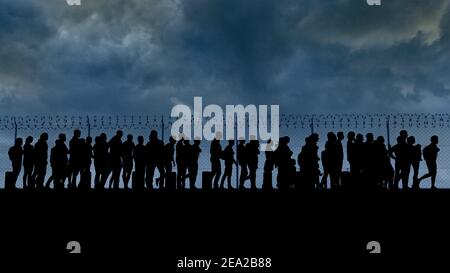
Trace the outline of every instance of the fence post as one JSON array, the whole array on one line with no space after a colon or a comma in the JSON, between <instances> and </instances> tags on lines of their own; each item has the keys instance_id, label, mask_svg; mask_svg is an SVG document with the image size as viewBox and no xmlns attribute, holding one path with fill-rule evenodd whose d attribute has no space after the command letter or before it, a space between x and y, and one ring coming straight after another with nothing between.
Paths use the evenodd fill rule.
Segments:
<instances>
[{"instance_id":1,"label":"fence post","mask_svg":"<svg viewBox=\"0 0 450 273\"><path fill-rule=\"evenodd\" d=\"M165 127L164 122L164 118L162 117L164 117L162 114L161 119L161 129L162 131L161 130L162 139L163 143L165 138L164 139L165 134L164 136L165 131L164 128L165 130L164 125Z\"/></svg>"},{"instance_id":2,"label":"fence post","mask_svg":"<svg viewBox=\"0 0 450 273\"><path fill-rule=\"evenodd\" d=\"M87 116L87 122L88 136L90 137L91 136L91 132L90 121L89 116Z\"/></svg>"},{"instance_id":3,"label":"fence post","mask_svg":"<svg viewBox=\"0 0 450 273\"><path fill-rule=\"evenodd\" d=\"M237 132L237 125L238 119L236 119L236 122L234 122L234 135L236 151L236 162L239 163L238 159L237 150L238 145ZM239 185L239 164L237 164L236 169L236 189L238 189ZM233 119L234 121L234 116L233 115Z\"/></svg>"},{"instance_id":4,"label":"fence post","mask_svg":"<svg viewBox=\"0 0 450 273\"><path fill-rule=\"evenodd\" d=\"M14 123L14 143L17 138L18 130L17 122L16 121L16 117L13 117Z\"/></svg>"},{"instance_id":5,"label":"fence post","mask_svg":"<svg viewBox=\"0 0 450 273\"><path fill-rule=\"evenodd\" d=\"M390 115L388 114L386 118L386 122L387 138L387 142L389 148L390 146Z\"/></svg>"}]
</instances>

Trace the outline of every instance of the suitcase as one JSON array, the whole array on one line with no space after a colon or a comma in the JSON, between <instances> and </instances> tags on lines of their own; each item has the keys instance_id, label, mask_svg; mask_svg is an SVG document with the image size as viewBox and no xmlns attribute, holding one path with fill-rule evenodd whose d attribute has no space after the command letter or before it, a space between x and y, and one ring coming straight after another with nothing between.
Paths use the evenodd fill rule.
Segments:
<instances>
[{"instance_id":1,"label":"suitcase","mask_svg":"<svg viewBox=\"0 0 450 273\"><path fill-rule=\"evenodd\" d=\"M16 188L15 186L16 182L16 178L13 172L9 172L9 171L5 173L5 190L12 190Z\"/></svg>"},{"instance_id":2,"label":"suitcase","mask_svg":"<svg viewBox=\"0 0 450 273\"><path fill-rule=\"evenodd\" d=\"M213 174L209 171L204 171L202 174L202 190L211 190L212 188L212 179L211 174Z\"/></svg>"},{"instance_id":3,"label":"suitcase","mask_svg":"<svg viewBox=\"0 0 450 273\"><path fill-rule=\"evenodd\" d=\"M174 172L169 172L171 173L167 173L165 179L165 189L172 191L176 190L176 173Z\"/></svg>"}]
</instances>

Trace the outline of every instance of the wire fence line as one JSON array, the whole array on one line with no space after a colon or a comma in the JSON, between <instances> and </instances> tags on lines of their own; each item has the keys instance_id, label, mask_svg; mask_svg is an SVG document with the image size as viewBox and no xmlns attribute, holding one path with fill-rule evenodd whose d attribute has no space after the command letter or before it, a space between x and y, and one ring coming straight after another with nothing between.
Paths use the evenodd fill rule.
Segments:
<instances>
[{"instance_id":1,"label":"wire fence line","mask_svg":"<svg viewBox=\"0 0 450 273\"><path fill-rule=\"evenodd\" d=\"M438 160L438 186L450 188L450 113L420 113L412 114L404 113L386 114L382 113L368 114L357 114L280 114L279 123L280 136L286 135L291 137L290 146L296 157L304 143L304 138L314 132L322 136L319 142L320 152L324 146L326 135L329 131L341 131L346 132L351 131L364 134L371 132L376 136L384 136L388 143L393 143L400 130L405 129L412 135L416 137L417 142L424 146L428 144L431 136L437 134L440 138L439 146L441 150ZM36 138L43 132L47 132L49 136L49 146L53 146L53 141L59 133L65 133L70 137L73 129L81 129L84 136L94 136L104 133L111 137L119 129L128 134L148 136L150 130L157 130L160 137L167 143L172 124L178 119L167 115L155 115L48 115L0 116L0 172L3 173L10 169L10 162L7 155L7 151L17 137L25 138L28 134ZM199 172L210 170L209 153L209 142L203 140L201 156L199 160ZM264 155L260 155L258 177L259 187L262 182L262 167L264 163ZM421 173L426 172L425 164L421 164ZM252 122L247 114L245 123ZM349 167L345 159L344 170ZM233 176L238 173L235 168ZM0 188L4 182L0 180ZM277 176L275 170L273 176Z\"/></svg>"},{"instance_id":2,"label":"wire fence line","mask_svg":"<svg viewBox=\"0 0 450 273\"><path fill-rule=\"evenodd\" d=\"M395 128L399 127L404 128L408 127L425 128L450 128L450 114L442 113L427 113L415 114L400 113L396 114L280 114L280 128L337 128L357 130L359 128L379 128L384 127L388 124ZM0 116L0 130L19 130L23 129L46 130L62 130L74 128L85 129L95 128L108 130L111 129L146 129L150 128L169 129L176 118L163 115L129 115L101 116L93 115L81 116L53 115L27 116ZM195 119L192 115L192 121ZM246 120L249 121L247 115Z\"/></svg>"}]
</instances>

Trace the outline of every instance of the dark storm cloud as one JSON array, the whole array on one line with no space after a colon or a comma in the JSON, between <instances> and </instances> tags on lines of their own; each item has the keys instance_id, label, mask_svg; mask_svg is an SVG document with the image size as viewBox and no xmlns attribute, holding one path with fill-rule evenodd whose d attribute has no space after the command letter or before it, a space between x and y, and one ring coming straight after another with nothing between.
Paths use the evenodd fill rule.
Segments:
<instances>
[{"instance_id":1,"label":"dark storm cloud","mask_svg":"<svg viewBox=\"0 0 450 273\"><path fill-rule=\"evenodd\" d=\"M311 11L302 21L300 25L300 29L320 41L345 45L357 49L367 47L371 48L376 47L384 48L410 41L418 36L425 44L431 44L440 38L440 22L447 11L448 1L444 0L425 1L421 0L402 0L384 1L382 7L372 7L365 4L365 1L353 0L343 0L339 1L322 1L314 7Z\"/></svg>"},{"instance_id":2,"label":"dark storm cloud","mask_svg":"<svg viewBox=\"0 0 450 273\"><path fill-rule=\"evenodd\" d=\"M449 100L449 30L448 1L395 0L383 2L382 7L368 7L363 0L312 1L262 0L258 1L200 0L185 1L175 0L164 1L112 0L82 1L82 7L70 7L60 0L51 0L43 2L20 0L12 1L0 0L0 106L4 112L27 113L53 112L76 113L169 113L172 104L180 102L191 103L194 95L204 96L205 103L280 104L282 112L317 112L446 111Z\"/></svg>"}]
</instances>

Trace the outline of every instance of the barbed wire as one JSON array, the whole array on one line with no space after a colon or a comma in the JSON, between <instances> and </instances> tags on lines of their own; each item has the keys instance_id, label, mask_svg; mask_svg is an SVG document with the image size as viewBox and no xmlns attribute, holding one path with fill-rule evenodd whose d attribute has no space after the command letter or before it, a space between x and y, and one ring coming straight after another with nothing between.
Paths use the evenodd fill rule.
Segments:
<instances>
[{"instance_id":1,"label":"barbed wire","mask_svg":"<svg viewBox=\"0 0 450 273\"><path fill-rule=\"evenodd\" d=\"M105 115L99 116L96 115L88 116L54 115L28 116L0 116L0 130L50 130L81 129L101 130L120 129L126 130L137 129L170 129L172 125L177 119L173 117L161 115L113 115L109 116ZM284 114L280 115L279 124L281 128L311 128L315 129L322 128L358 129L371 128L385 128L387 123L393 128L450 128L450 114L446 113L421 113L415 114L400 113L396 114ZM254 121L258 121L246 115L245 122ZM203 123L208 118L202 118ZM191 121L194 122L194 117L191 117Z\"/></svg>"}]
</instances>

